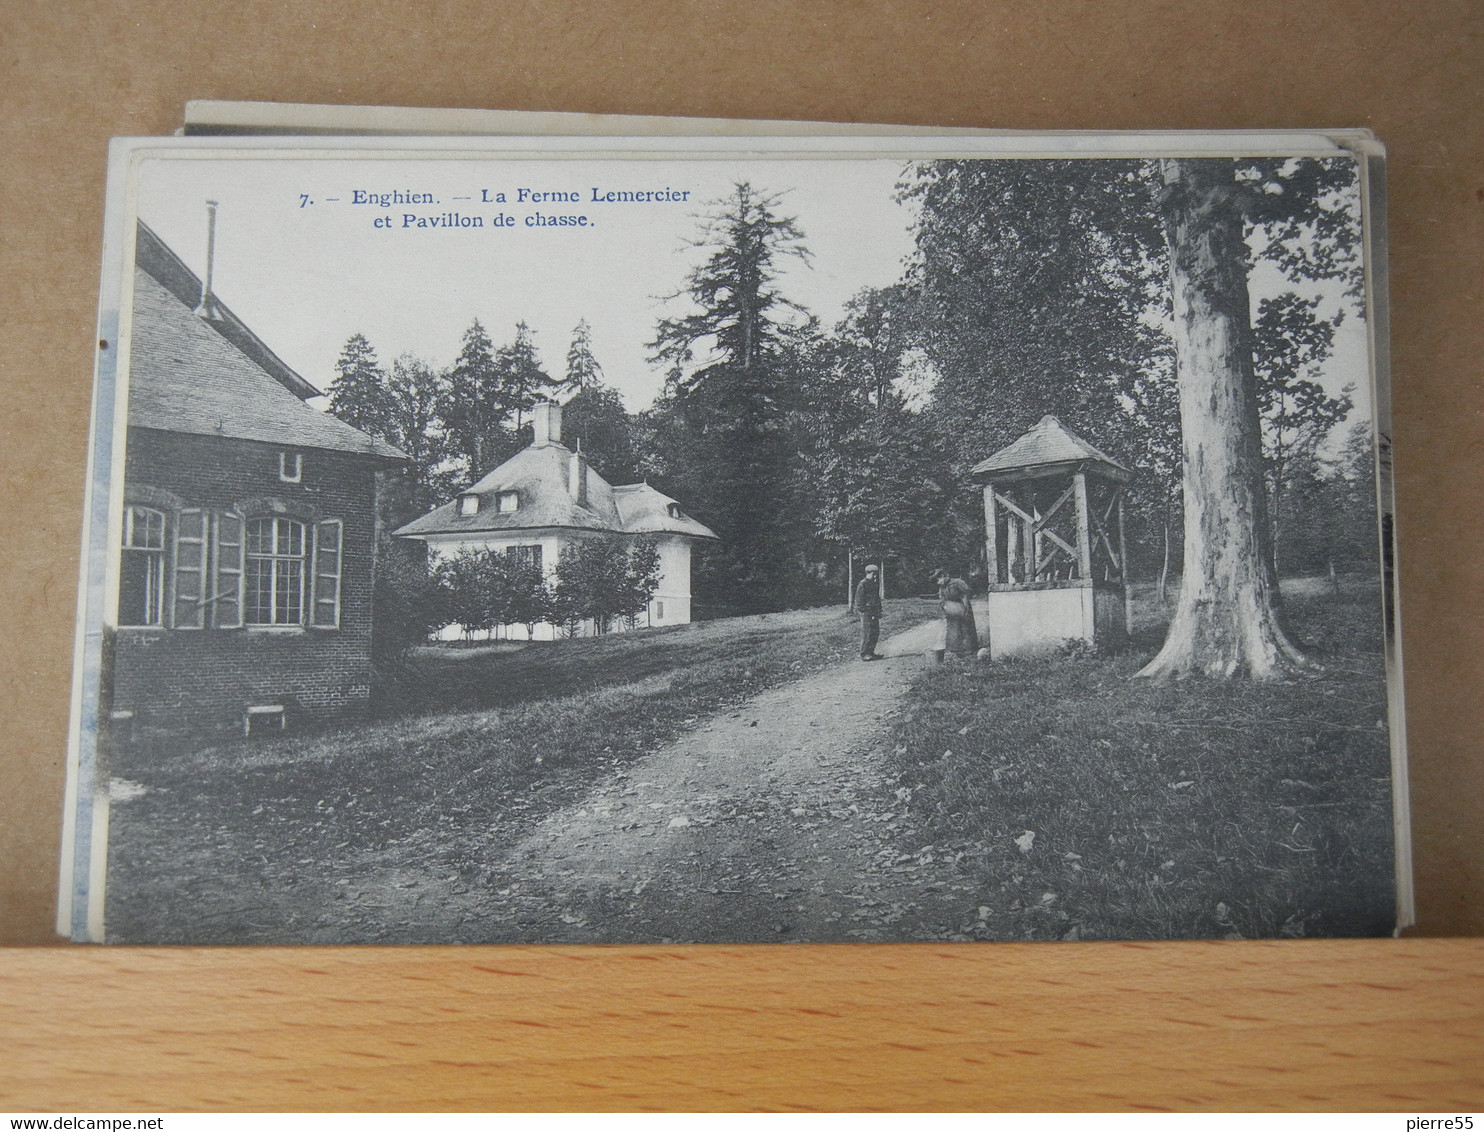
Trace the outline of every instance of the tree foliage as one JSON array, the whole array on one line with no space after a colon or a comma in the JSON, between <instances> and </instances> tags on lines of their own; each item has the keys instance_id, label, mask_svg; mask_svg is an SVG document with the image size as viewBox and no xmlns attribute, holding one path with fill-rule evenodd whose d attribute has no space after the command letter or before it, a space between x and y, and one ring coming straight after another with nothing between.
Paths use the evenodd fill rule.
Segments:
<instances>
[{"instance_id":1,"label":"tree foliage","mask_svg":"<svg viewBox=\"0 0 1484 1132\"><path fill-rule=\"evenodd\" d=\"M572 635L583 621L592 621L595 633L604 634L618 619L633 625L646 609L658 586L660 567L657 545L652 538L642 538L631 543L613 539L595 538L577 541L564 548L555 569L552 607L554 620Z\"/></svg>"},{"instance_id":2,"label":"tree foliage","mask_svg":"<svg viewBox=\"0 0 1484 1132\"><path fill-rule=\"evenodd\" d=\"M491 339L477 318L465 332L457 358L446 374L438 409L446 430L451 455L463 462L466 481L478 478L494 466L496 455L506 449L510 443L506 423L511 408L506 399L506 382Z\"/></svg>"},{"instance_id":3,"label":"tree foliage","mask_svg":"<svg viewBox=\"0 0 1484 1132\"><path fill-rule=\"evenodd\" d=\"M396 405L384 367L379 362L375 350L363 334L355 333L346 343L336 363L336 374L327 391L331 411L336 417L369 434L389 440L395 432Z\"/></svg>"},{"instance_id":4,"label":"tree foliage","mask_svg":"<svg viewBox=\"0 0 1484 1132\"><path fill-rule=\"evenodd\" d=\"M580 443L582 450L598 473L611 483L619 484L633 482L639 478L634 422L627 412L617 391L599 382L580 388L563 406L563 434L573 446Z\"/></svg>"},{"instance_id":5,"label":"tree foliage","mask_svg":"<svg viewBox=\"0 0 1484 1132\"><path fill-rule=\"evenodd\" d=\"M1275 565L1284 565L1289 532L1286 503L1295 489L1313 481L1321 444L1353 408L1348 394L1331 395L1317 379L1318 372L1331 353L1339 317L1324 319L1317 316L1320 298L1305 299L1292 291L1261 300L1252 336L1259 409L1263 426L1263 441Z\"/></svg>"},{"instance_id":6,"label":"tree foliage","mask_svg":"<svg viewBox=\"0 0 1484 1132\"><path fill-rule=\"evenodd\" d=\"M702 603L732 610L779 608L789 604L802 568L800 550L811 533L807 502L796 498L795 466L800 456L793 429L803 389L813 376L805 364L816 334L815 322L780 292L777 281L783 260L810 258L795 219L778 214L779 199L742 182L730 197L712 203L692 244L707 254L688 274L684 290L672 298L689 300L692 312L660 321L651 347L653 359L671 367L667 389L642 422L648 444L641 471L687 501L687 509L722 535L722 546L697 555L694 587Z\"/></svg>"},{"instance_id":7,"label":"tree foliage","mask_svg":"<svg viewBox=\"0 0 1484 1132\"><path fill-rule=\"evenodd\" d=\"M602 383L603 371L593 352L591 338L591 327L586 318L581 318L575 327L566 358L565 378L562 384L562 392L576 394Z\"/></svg>"},{"instance_id":8,"label":"tree foliage","mask_svg":"<svg viewBox=\"0 0 1484 1132\"><path fill-rule=\"evenodd\" d=\"M503 411L502 424L513 431L518 431L525 415L554 389L554 383L538 358L529 327L523 320L517 323L514 340L496 350L498 402Z\"/></svg>"}]
</instances>

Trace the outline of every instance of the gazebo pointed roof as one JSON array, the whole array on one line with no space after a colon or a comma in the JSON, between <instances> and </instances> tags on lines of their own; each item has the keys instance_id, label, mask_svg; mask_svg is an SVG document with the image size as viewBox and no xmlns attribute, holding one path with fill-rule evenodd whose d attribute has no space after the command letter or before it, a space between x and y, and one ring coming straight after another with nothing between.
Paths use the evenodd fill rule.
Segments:
<instances>
[{"instance_id":1,"label":"gazebo pointed roof","mask_svg":"<svg viewBox=\"0 0 1484 1132\"><path fill-rule=\"evenodd\" d=\"M974 466L970 473L979 481L1022 479L1074 470L1080 466L1083 470L1110 480L1125 482L1134 474L1130 469L1069 430L1053 415L1048 414L1021 437Z\"/></svg>"}]
</instances>

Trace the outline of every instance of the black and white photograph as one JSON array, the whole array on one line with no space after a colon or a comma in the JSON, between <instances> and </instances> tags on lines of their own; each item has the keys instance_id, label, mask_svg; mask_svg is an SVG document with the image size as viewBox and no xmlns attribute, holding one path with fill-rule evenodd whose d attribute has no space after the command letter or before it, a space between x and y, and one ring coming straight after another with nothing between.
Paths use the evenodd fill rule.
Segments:
<instances>
[{"instance_id":1,"label":"black and white photograph","mask_svg":"<svg viewBox=\"0 0 1484 1132\"><path fill-rule=\"evenodd\" d=\"M121 144L113 168L79 652L63 920L75 938L122 944L973 942L1389 936L1408 920L1410 901L1391 528L1379 146L1309 134L1236 153L1206 143L907 139L372 141L189 139Z\"/></svg>"}]
</instances>

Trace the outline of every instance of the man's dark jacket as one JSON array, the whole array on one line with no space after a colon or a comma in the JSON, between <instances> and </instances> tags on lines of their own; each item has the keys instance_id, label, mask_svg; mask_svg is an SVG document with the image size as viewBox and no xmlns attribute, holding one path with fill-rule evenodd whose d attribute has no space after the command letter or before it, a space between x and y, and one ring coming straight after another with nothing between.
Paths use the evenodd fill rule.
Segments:
<instances>
[{"instance_id":1,"label":"man's dark jacket","mask_svg":"<svg viewBox=\"0 0 1484 1132\"><path fill-rule=\"evenodd\" d=\"M874 576L867 576L858 585L855 594L855 608L857 613L875 615L879 616L882 610L878 579Z\"/></svg>"}]
</instances>

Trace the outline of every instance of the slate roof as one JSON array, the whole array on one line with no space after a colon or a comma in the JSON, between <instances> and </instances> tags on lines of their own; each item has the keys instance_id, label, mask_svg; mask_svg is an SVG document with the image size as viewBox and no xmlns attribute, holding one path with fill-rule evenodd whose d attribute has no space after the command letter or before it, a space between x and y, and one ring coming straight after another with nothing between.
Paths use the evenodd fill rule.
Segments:
<instances>
[{"instance_id":1,"label":"slate roof","mask_svg":"<svg viewBox=\"0 0 1484 1132\"><path fill-rule=\"evenodd\" d=\"M398 449L304 403L298 388L310 390L302 396L318 395L319 391L295 374L297 384L284 380L277 368L293 374L279 359L273 368L245 352L238 340L252 333L243 326L227 335L220 320L207 321L192 312L200 290L190 300L180 296L186 282L169 265L180 262L142 224L140 246L149 249L136 265L129 377L129 425L135 427L257 441L284 446L362 454L397 462L407 459ZM161 281L151 269L160 269L168 281Z\"/></svg>"},{"instance_id":2,"label":"slate roof","mask_svg":"<svg viewBox=\"0 0 1484 1132\"><path fill-rule=\"evenodd\" d=\"M1055 416L1048 414L1021 437L974 466L970 472L978 479L989 479L1045 467L1050 470L1059 464L1088 464L1093 472L1123 482L1132 476L1131 470L1067 429Z\"/></svg>"},{"instance_id":3,"label":"slate roof","mask_svg":"<svg viewBox=\"0 0 1484 1132\"><path fill-rule=\"evenodd\" d=\"M214 326L219 333L303 401L322 395L321 391L286 364L217 297L213 295ZM201 298L201 281L172 250L143 221L137 223L135 262L194 312Z\"/></svg>"},{"instance_id":4,"label":"slate roof","mask_svg":"<svg viewBox=\"0 0 1484 1132\"><path fill-rule=\"evenodd\" d=\"M686 515L670 516L669 506L678 502L644 483L613 487L589 465L585 505L577 502L568 485L574 453L560 442L549 441L522 449L460 495L478 495L481 504L474 515L460 515L457 497L395 531L396 536L419 537L438 534L550 529L566 529L635 534L674 534L701 539L717 539L715 532ZM514 512L497 512L496 496L508 491L518 492L519 506Z\"/></svg>"}]
</instances>

